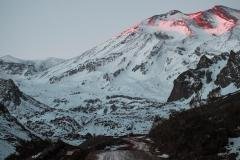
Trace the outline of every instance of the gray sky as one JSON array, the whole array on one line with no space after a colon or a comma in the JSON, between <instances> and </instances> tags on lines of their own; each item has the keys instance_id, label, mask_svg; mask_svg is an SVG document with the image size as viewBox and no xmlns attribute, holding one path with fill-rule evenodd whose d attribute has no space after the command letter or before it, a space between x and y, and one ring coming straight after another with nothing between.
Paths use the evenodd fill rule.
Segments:
<instances>
[{"instance_id":1,"label":"gray sky","mask_svg":"<svg viewBox=\"0 0 240 160\"><path fill-rule=\"evenodd\" d=\"M225 5L236 9L240 9L240 0L0 0L0 56L8 54L21 58L30 59L42 59L48 57L70 58L79 55L84 51L110 38L133 24L156 14L164 13L170 10L176 9L186 13L194 12L207 9L212 7L215 5Z\"/></svg>"}]
</instances>

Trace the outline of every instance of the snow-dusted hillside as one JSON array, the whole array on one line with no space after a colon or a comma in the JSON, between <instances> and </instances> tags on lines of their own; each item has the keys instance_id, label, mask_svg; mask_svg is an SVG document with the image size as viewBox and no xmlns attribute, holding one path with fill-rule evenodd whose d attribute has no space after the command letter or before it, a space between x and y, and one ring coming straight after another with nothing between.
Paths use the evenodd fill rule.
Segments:
<instances>
[{"instance_id":1,"label":"snow-dusted hillside","mask_svg":"<svg viewBox=\"0 0 240 160\"><path fill-rule=\"evenodd\" d=\"M30 132L25 129L24 128L21 124L19 124L15 118L9 114L9 113L5 107L1 104L0 105L0 159L2 159L6 157L10 154L15 153L15 146L18 145L21 140L25 140L28 141L32 139L33 137Z\"/></svg>"},{"instance_id":2,"label":"snow-dusted hillside","mask_svg":"<svg viewBox=\"0 0 240 160\"><path fill-rule=\"evenodd\" d=\"M19 78L21 77L25 79L25 78L29 78L33 75L46 70L64 61L63 59L55 58L48 58L44 60L25 60L13 57L9 55L5 55L7 56L0 57L0 72L1 76L0 77L7 78Z\"/></svg>"},{"instance_id":3,"label":"snow-dusted hillside","mask_svg":"<svg viewBox=\"0 0 240 160\"><path fill-rule=\"evenodd\" d=\"M40 137L45 138L57 139L59 138L73 144L77 144L83 140L83 135L90 133L109 135L124 135L128 133L147 133L151 126L151 123L156 116L167 117L172 110L181 110L185 105L181 104L178 105L174 103L165 104L147 99L136 97L130 97L122 95L113 95L100 100L101 99L86 99L77 106L73 106L72 108L62 109L57 106L53 108L46 105L25 94L16 86L12 80L6 80L0 79L0 103L4 104L11 115L16 118L19 122L34 134Z\"/></svg>"},{"instance_id":4,"label":"snow-dusted hillside","mask_svg":"<svg viewBox=\"0 0 240 160\"><path fill-rule=\"evenodd\" d=\"M10 55L6 55L1 57L0 56L0 60L7 62L18 63L26 63L26 61L12 56Z\"/></svg>"},{"instance_id":5,"label":"snow-dusted hillside","mask_svg":"<svg viewBox=\"0 0 240 160\"><path fill-rule=\"evenodd\" d=\"M59 64L64 61L63 59L52 57L47 58L43 60L25 60L11 56L12 55L7 55L0 57L0 61L1 60L5 62L12 63L27 64L30 65L34 65L41 70L41 69L45 69L44 70L52 67L58 64Z\"/></svg>"},{"instance_id":6,"label":"snow-dusted hillside","mask_svg":"<svg viewBox=\"0 0 240 160\"><path fill-rule=\"evenodd\" d=\"M5 110L13 117L17 119L19 123L27 129L33 134L37 136L42 138L63 139L70 142L74 139L76 143L82 140L78 133L81 127L81 115L77 116L77 113L72 111L67 111L55 109L48 106L42 103L27 95L21 91L19 89L12 80L8 80L0 79L0 104L2 104L6 107ZM76 120L74 119L76 116Z\"/></svg>"}]
</instances>

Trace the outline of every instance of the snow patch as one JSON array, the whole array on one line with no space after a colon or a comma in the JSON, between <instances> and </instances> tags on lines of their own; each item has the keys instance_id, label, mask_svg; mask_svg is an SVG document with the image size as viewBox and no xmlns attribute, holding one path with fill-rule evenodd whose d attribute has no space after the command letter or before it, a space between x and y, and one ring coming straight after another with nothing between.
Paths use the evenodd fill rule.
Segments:
<instances>
[{"instance_id":1,"label":"snow patch","mask_svg":"<svg viewBox=\"0 0 240 160\"><path fill-rule=\"evenodd\" d=\"M240 137L236 138L229 138L229 143L227 147L226 147L229 151L229 153L233 153L237 154L236 160L240 160Z\"/></svg>"}]
</instances>

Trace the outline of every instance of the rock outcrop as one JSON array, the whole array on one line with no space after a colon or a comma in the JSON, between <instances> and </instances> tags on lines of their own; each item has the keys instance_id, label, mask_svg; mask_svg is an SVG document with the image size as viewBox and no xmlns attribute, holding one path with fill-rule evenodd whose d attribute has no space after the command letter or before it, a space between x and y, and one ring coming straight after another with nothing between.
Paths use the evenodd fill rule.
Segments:
<instances>
[{"instance_id":1,"label":"rock outcrop","mask_svg":"<svg viewBox=\"0 0 240 160\"><path fill-rule=\"evenodd\" d=\"M231 51L229 57L227 64L220 72L217 76L215 83L223 88L227 87L229 84L234 83L239 89L240 85L240 52L236 52Z\"/></svg>"},{"instance_id":2,"label":"rock outcrop","mask_svg":"<svg viewBox=\"0 0 240 160\"><path fill-rule=\"evenodd\" d=\"M179 100L183 98L187 99L195 94L196 95L192 98L201 100L202 97L198 97L207 90L211 90L206 93L209 96L203 98L215 98L212 96L220 96L222 88L224 88L232 84L238 88L240 87L240 52L231 51L230 54L226 53L223 53L210 59L207 56L203 55L200 59L195 69L190 69L184 72L177 77L174 81L174 86L170 95L168 99L169 102ZM202 86L205 85L205 88ZM207 85L210 84L212 85Z\"/></svg>"},{"instance_id":3,"label":"rock outcrop","mask_svg":"<svg viewBox=\"0 0 240 160\"><path fill-rule=\"evenodd\" d=\"M182 98L186 98L186 99L190 97L193 93L197 93L202 87L203 84L202 83L200 78L204 76L205 73L203 72L197 72L194 70L188 70L179 75L177 79L174 80L174 87L168 99L168 101L173 101L178 100Z\"/></svg>"},{"instance_id":4,"label":"rock outcrop","mask_svg":"<svg viewBox=\"0 0 240 160\"><path fill-rule=\"evenodd\" d=\"M19 105L21 102L20 97L22 96L22 92L19 89L11 79L8 80L0 79L0 102L5 103L3 102L9 101L13 102L15 105Z\"/></svg>"}]
</instances>

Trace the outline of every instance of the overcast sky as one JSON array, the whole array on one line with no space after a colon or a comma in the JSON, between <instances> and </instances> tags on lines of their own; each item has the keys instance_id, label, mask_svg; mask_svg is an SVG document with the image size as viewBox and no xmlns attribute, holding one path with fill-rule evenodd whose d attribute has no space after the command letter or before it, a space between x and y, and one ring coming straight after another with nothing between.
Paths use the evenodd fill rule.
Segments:
<instances>
[{"instance_id":1,"label":"overcast sky","mask_svg":"<svg viewBox=\"0 0 240 160\"><path fill-rule=\"evenodd\" d=\"M175 9L187 13L208 9L216 5L225 5L236 9L240 9L240 0L0 0L0 56L8 54L21 58L28 59L42 59L48 57L70 58L79 55L84 51L91 48L115 35L133 24L156 14L160 14Z\"/></svg>"}]
</instances>

